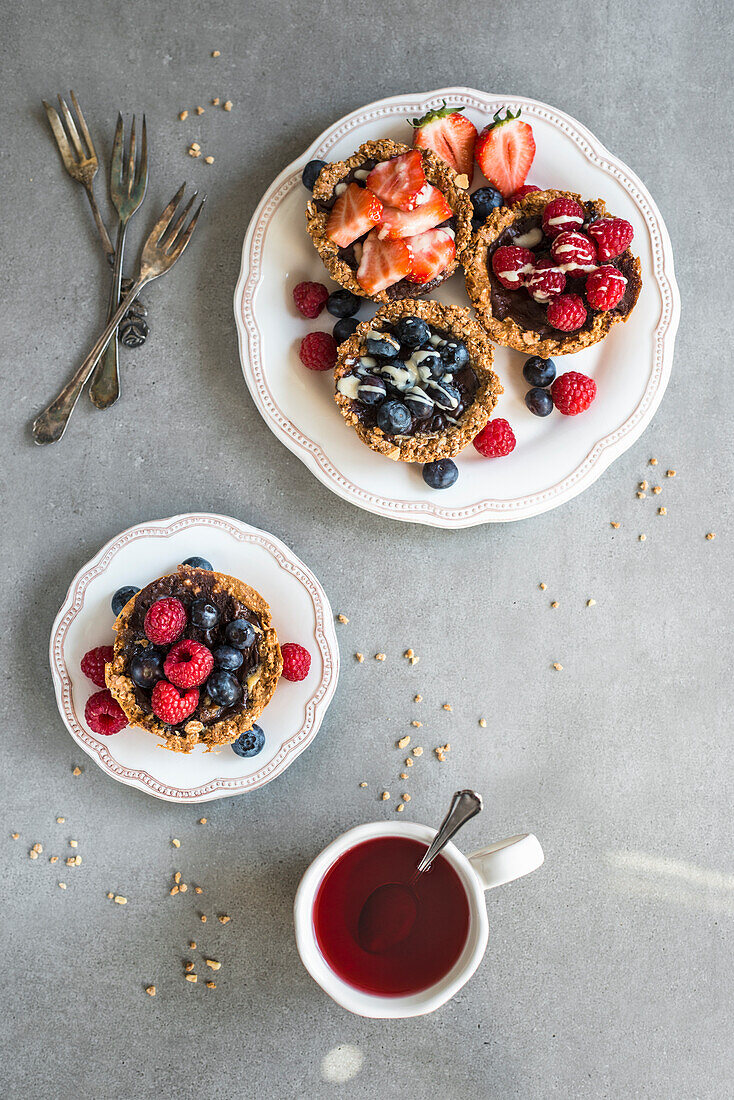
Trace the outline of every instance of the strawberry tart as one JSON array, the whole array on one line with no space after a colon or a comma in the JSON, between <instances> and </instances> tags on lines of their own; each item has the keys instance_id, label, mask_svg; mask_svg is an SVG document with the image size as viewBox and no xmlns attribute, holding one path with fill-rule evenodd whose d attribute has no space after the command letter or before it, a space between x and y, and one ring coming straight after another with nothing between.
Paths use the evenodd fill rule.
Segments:
<instances>
[{"instance_id":1,"label":"strawberry tart","mask_svg":"<svg viewBox=\"0 0 734 1100\"><path fill-rule=\"evenodd\" d=\"M315 180L306 213L308 231L332 279L353 293L380 302L418 298L433 290L454 273L471 238L472 207L466 192L470 182L428 148L413 148L387 139L367 142L345 161L324 164Z\"/></svg>"}]
</instances>

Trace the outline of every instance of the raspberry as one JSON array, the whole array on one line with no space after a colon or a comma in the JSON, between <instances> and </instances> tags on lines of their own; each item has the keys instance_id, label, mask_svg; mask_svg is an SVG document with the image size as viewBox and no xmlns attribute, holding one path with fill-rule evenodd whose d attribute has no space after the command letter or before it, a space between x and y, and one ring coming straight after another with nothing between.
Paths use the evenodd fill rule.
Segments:
<instances>
[{"instance_id":1,"label":"raspberry","mask_svg":"<svg viewBox=\"0 0 734 1100\"><path fill-rule=\"evenodd\" d=\"M175 644L169 651L164 662L164 672L169 681L178 687L183 688L197 687L206 681L212 671L214 660L212 653L206 646L191 639L183 639Z\"/></svg>"},{"instance_id":2,"label":"raspberry","mask_svg":"<svg viewBox=\"0 0 734 1100\"><path fill-rule=\"evenodd\" d=\"M107 736L120 732L128 723L126 715L109 690L105 689L90 696L85 707L85 719L87 724L95 734Z\"/></svg>"},{"instance_id":3,"label":"raspberry","mask_svg":"<svg viewBox=\"0 0 734 1100\"><path fill-rule=\"evenodd\" d=\"M293 296L295 304L300 313L307 318L313 319L319 316L323 309L329 296L329 292L326 287L321 284L313 282L301 282L293 289Z\"/></svg>"},{"instance_id":4,"label":"raspberry","mask_svg":"<svg viewBox=\"0 0 734 1100\"><path fill-rule=\"evenodd\" d=\"M309 370L321 371L333 369L337 358L336 343L332 335L325 332L314 332L308 334L301 342L299 353L302 362Z\"/></svg>"},{"instance_id":5,"label":"raspberry","mask_svg":"<svg viewBox=\"0 0 734 1100\"><path fill-rule=\"evenodd\" d=\"M542 224L545 235L551 239L557 237L561 232L577 230L583 225L585 218L584 208L575 200L564 197L560 197L550 201L546 206L543 212Z\"/></svg>"},{"instance_id":6,"label":"raspberry","mask_svg":"<svg viewBox=\"0 0 734 1100\"><path fill-rule=\"evenodd\" d=\"M511 453L516 445L516 439L510 424L504 419L499 418L489 422L475 438L473 442L476 449L485 457L502 457Z\"/></svg>"},{"instance_id":7,"label":"raspberry","mask_svg":"<svg viewBox=\"0 0 734 1100\"><path fill-rule=\"evenodd\" d=\"M517 246L502 246L495 251L492 256L492 268L495 275L500 284L508 289L517 289L523 285L526 277L532 272L535 262L535 256L529 249Z\"/></svg>"},{"instance_id":8,"label":"raspberry","mask_svg":"<svg viewBox=\"0 0 734 1100\"><path fill-rule=\"evenodd\" d=\"M632 241L634 233L632 226L626 220L617 218L600 218L590 223L587 234L595 240L599 260L605 262L621 255Z\"/></svg>"},{"instance_id":9,"label":"raspberry","mask_svg":"<svg viewBox=\"0 0 734 1100\"><path fill-rule=\"evenodd\" d=\"M586 296L588 304L593 310L606 311L613 309L623 297L627 280L618 269L608 264L599 268L589 276L586 282Z\"/></svg>"},{"instance_id":10,"label":"raspberry","mask_svg":"<svg viewBox=\"0 0 734 1100\"><path fill-rule=\"evenodd\" d=\"M165 597L152 604L146 614L144 622L144 631L147 638L156 645L171 644L181 635L186 625L186 611L180 600L175 597Z\"/></svg>"},{"instance_id":11,"label":"raspberry","mask_svg":"<svg viewBox=\"0 0 734 1100\"><path fill-rule=\"evenodd\" d=\"M307 676L311 663L311 656L305 648L295 643L287 643L281 647L283 665L282 676L289 681L301 681Z\"/></svg>"},{"instance_id":12,"label":"raspberry","mask_svg":"<svg viewBox=\"0 0 734 1100\"><path fill-rule=\"evenodd\" d=\"M506 201L505 205L511 206L515 203L519 202L528 194L540 191L540 188L534 185L523 185L514 192Z\"/></svg>"},{"instance_id":13,"label":"raspberry","mask_svg":"<svg viewBox=\"0 0 734 1100\"><path fill-rule=\"evenodd\" d=\"M113 657L113 646L99 646L87 652L81 660L81 672L97 686L103 689L106 685L105 676L105 664L111 662Z\"/></svg>"},{"instance_id":14,"label":"raspberry","mask_svg":"<svg viewBox=\"0 0 734 1100\"><path fill-rule=\"evenodd\" d=\"M525 285L528 292L535 301L541 303L547 303L554 296L562 293L565 287L566 279L564 273L557 268L551 257L545 256L536 262L534 270L526 279Z\"/></svg>"},{"instance_id":15,"label":"raspberry","mask_svg":"<svg viewBox=\"0 0 734 1100\"><path fill-rule=\"evenodd\" d=\"M568 332L576 331L581 328L587 318L587 312L581 297L576 294L564 294L552 299L548 306L547 313L548 322L555 328L561 331Z\"/></svg>"},{"instance_id":16,"label":"raspberry","mask_svg":"<svg viewBox=\"0 0 734 1100\"><path fill-rule=\"evenodd\" d=\"M199 701L199 692L196 687L182 693L173 685L164 680L160 680L156 683L151 695L151 706L154 714L163 722L170 725L178 725L191 715L195 710Z\"/></svg>"},{"instance_id":17,"label":"raspberry","mask_svg":"<svg viewBox=\"0 0 734 1100\"><path fill-rule=\"evenodd\" d=\"M570 231L564 231L555 238L551 246L551 254L556 264L573 277L577 277L593 269L596 264L596 249L593 242L589 238L578 232Z\"/></svg>"},{"instance_id":18,"label":"raspberry","mask_svg":"<svg viewBox=\"0 0 734 1100\"><path fill-rule=\"evenodd\" d=\"M594 380L573 370L556 378L550 389L553 402L558 411L564 415L576 415L586 410L596 397L597 387Z\"/></svg>"}]
</instances>

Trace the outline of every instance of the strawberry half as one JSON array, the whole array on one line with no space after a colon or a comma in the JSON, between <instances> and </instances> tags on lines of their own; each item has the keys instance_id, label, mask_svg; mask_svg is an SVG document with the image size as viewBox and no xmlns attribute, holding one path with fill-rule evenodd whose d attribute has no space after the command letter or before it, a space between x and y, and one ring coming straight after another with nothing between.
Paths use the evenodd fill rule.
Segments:
<instances>
[{"instance_id":1,"label":"strawberry half","mask_svg":"<svg viewBox=\"0 0 734 1100\"><path fill-rule=\"evenodd\" d=\"M433 229L411 238L407 242L413 258L412 270L408 278L410 282L425 284L442 274L455 257L456 252L454 238L450 231L443 229Z\"/></svg>"},{"instance_id":2,"label":"strawberry half","mask_svg":"<svg viewBox=\"0 0 734 1100\"><path fill-rule=\"evenodd\" d=\"M524 184L535 154L535 143L531 126L527 123L519 121L521 110L515 116L508 108L506 117L502 119L500 110L495 114L493 121L482 130L476 142L475 158L483 174L501 193L505 198L513 194Z\"/></svg>"},{"instance_id":3,"label":"strawberry half","mask_svg":"<svg viewBox=\"0 0 734 1100\"><path fill-rule=\"evenodd\" d=\"M470 185L472 180L474 167L473 162L477 131L472 122L461 113L465 108L447 108L445 99L441 107L430 111L420 119L415 119L409 124L415 128L413 144L415 148L426 148L431 150L460 174L466 175Z\"/></svg>"},{"instance_id":4,"label":"strawberry half","mask_svg":"<svg viewBox=\"0 0 734 1100\"><path fill-rule=\"evenodd\" d=\"M382 239L397 239L415 236L435 227L452 216L453 211L442 192L428 183L426 200L410 211L397 209L391 206L384 206L378 228L378 236Z\"/></svg>"},{"instance_id":5,"label":"strawberry half","mask_svg":"<svg viewBox=\"0 0 734 1100\"><path fill-rule=\"evenodd\" d=\"M405 210L410 210L418 203L420 195L426 183L421 154L416 150L392 158L377 164L368 175L366 182L367 187L377 195L382 203Z\"/></svg>"},{"instance_id":6,"label":"strawberry half","mask_svg":"<svg viewBox=\"0 0 734 1100\"><path fill-rule=\"evenodd\" d=\"M412 254L407 242L400 240L380 240L375 229L364 240L361 260L357 273L357 281L368 294L375 294L398 282L409 275L412 269Z\"/></svg>"},{"instance_id":7,"label":"strawberry half","mask_svg":"<svg viewBox=\"0 0 734 1100\"><path fill-rule=\"evenodd\" d=\"M352 182L336 201L332 209L325 228L326 236L340 247L346 247L368 231L381 219L383 205L374 193Z\"/></svg>"}]
</instances>

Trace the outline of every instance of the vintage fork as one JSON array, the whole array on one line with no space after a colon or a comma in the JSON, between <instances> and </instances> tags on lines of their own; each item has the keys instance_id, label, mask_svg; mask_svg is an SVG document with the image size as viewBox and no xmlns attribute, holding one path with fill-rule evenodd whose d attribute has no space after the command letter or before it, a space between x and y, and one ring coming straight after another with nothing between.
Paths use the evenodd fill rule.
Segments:
<instances>
[{"instance_id":1,"label":"vintage fork","mask_svg":"<svg viewBox=\"0 0 734 1100\"><path fill-rule=\"evenodd\" d=\"M114 249L103 221L93 191L93 180L99 168L98 160L91 136L74 91L70 91L71 100L78 117L80 127L86 146L84 147L71 112L62 97L58 97L62 115L66 126L65 130L58 112L47 101L43 100L43 105L45 109L65 167L68 173L85 188L103 247L109 257L114 257Z\"/></svg>"},{"instance_id":2,"label":"vintage fork","mask_svg":"<svg viewBox=\"0 0 734 1100\"><path fill-rule=\"evenodd\" d=\"M40 445L56 442L61 438L84 385L124 315L146 284L170 270L188 245L205 202L203 197L189 219L197 195L196 191L177 218L176 212L183 198L186 185L184 184L169 203L154 226L143 247L139 272L129 292L123 299L101 335L84 361L58 396L33 422L32 431L35 442Z\"/></svg>"},{"instance_id":3,"label":"vintage fork","mask_svg":"<svg viewBox=\"0 0 734 1100\"><path fill-rule=\"evenodd\" d=\"M124 159L124 127L122 115L118 114L110 168L110 195L119 217L112 285L108 305L108 322L119 305L121 288L124 247L128 221L142 203L147 187L147 136L145 115L143 119L139 159L136 166L136 133L134 115L132 120L128 159ZM118 399L120 390L117 334L116 331L103 354L93 374L89 396L96 407L102 409L109 407Z\"/></svg>"}]
</instances>

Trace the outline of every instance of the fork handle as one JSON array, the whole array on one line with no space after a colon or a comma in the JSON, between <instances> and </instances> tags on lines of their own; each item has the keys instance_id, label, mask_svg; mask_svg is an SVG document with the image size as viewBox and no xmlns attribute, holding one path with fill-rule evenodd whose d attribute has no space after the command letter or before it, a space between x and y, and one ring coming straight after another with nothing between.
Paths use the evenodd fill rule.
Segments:
<instances>
[{"instance_id":1,"label":"fork handle","mask_svg":"<svg viewBox=\"0 0 734 1100\"><path fill-rule=\"evenodd\" d=\"M118 349L117 333L115 333L105 349L93 373L89 392L92 403L99 409L108 408L118 400L120 391ZM114 266L108 306L108 322L119 305L125 239L127 222L119 220Z\"/></svg>"},{"instance_id":2,"label":"fork handle","mask_svg":"<svg viewBox=\"0 0 734 1100\"><path fill-rule=\"evenodd\" d=\"M120 304L88 355L58 396L33 422L32 431L34 441L41 446L58 441L63 435L72 412L87 380L124 315L145 285L152 280L150 276L139 275L129 292Z\"/></svg>"},{"instance_id":3,"label":"fork handle","mask_svg":"<svg viewBox=\"0 0 734 1100\"><path fill-rule=\"evenodd\" d=\"M106 228L102 219L96 199L93 192L91 181L84 185L92 211L94 219L101 241L104 250L108 256L114 257L115 251Z\"/></svg>"}]
</instances>

